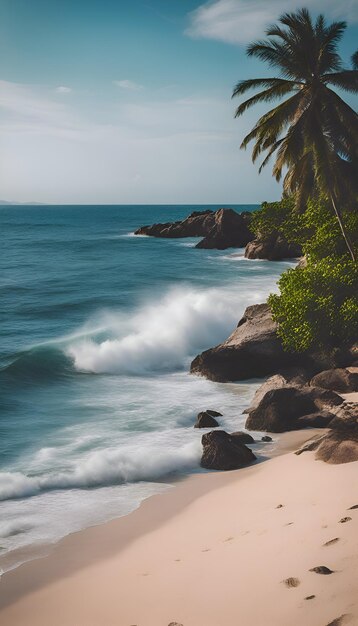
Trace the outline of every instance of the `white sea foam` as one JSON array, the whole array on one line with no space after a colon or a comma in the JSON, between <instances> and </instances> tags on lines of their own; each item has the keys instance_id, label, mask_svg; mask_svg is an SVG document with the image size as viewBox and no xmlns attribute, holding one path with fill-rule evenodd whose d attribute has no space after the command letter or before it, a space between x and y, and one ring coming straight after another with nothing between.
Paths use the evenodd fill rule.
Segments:
<instances>
[{"instance_id":1,"label":"white sea foam","mask_svg":"<svg viewBox=\"0 0 358 626\"><path fill-rule=\"evenodd\" d=\"M89 488L127 483L129 482L152 481L177 472L186 472L194 469L198 466L201 452L199 440L194 441L179 448L168 447L164 449L158 442L149 449L144 449L140 446L129 446L125 448L97 450L89 454L87 458L79 460L75 466L69 471L49 473L43 476L27 476L20 472L12 472L0 473L0 501L15 498L21 498L38 494L43 491L82 488Z\"/></svg>"},{"instance_id":2,"label":"white sea foam","mask_svg":"<svg viewBox=\"0 0 358 626\"><path fill-rule=\"evenodd\" d=\"M188 358L203 349L223 340L236 324L246 305L260 301L262 296L260 292L249 291L245 293L236 291L230 288L199 290L181 288L171 290L161 300L144 305L125 319L121 316L107 315L101 326L106 326L111 338L98 342L89 338L69 343L66 352L72 358L77 369L97 373L110 373L138 375L161 371L173 371L185 366Z\"/></svg>"},{"instance_id":3,"label":"white sea foam","mask_svg":"<svg viewBox=\"0 0 358 626\"><path fill-rule=\"evenodd\" d=\"M20 534L27 532L31 527L27 521L23 518L14 520L6 521L0 521L0 538L6 538L13 537Z\"/></svg>"}]
</instances>

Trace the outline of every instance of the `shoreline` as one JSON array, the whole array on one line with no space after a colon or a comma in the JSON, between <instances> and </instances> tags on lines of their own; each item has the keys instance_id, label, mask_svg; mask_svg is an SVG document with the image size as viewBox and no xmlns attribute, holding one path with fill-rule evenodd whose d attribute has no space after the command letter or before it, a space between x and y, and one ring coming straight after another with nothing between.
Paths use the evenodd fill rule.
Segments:
<instances>
[{"instance_id":1,"label":"shoreline","mask_svg":"<svg viewBox=\"0 0 358 626\"><path fill-rule=\"evenodd\" d=\"M153 496L144 501L138 509L126 516L70 535L59 542L48 556L27 563L3 576L0 587L0 624L5 626L97 626L101 623L107 626L166 626L174 621L187 626L229 626L240 623L246 626L324 625L348 611L358 618L356 579L354 575L358 564L357 534L358 512L352 511L350 524L339 524L350 506L357 504L354 478L357 462L334 466L315 461L312 452L297 456L287 451L287 447L297 447L297 434L301 440L309 439L313 432L286 433L281 439L283 454L240 470L192 475L167 493ZM313 574L308 569L321 565L329 566L336 573L330 577ZM288 588L281 580L297 576L300 582L297 588ZM323 543L336 537L344 539L330 548L322 547ZM303 599L312 594L316 596L315 602ZM261 603L254 602L258 593Z\"/></svg>"},{"instance_id":2,"label":"shoreline","mask_svg":"<svg viewBox=\"0 0 358 626\"><path fill-rule=\"evenodd\" d=\"M53 577L60 577L67 574L74 569L85 567L98 560L105 558L115 550L119 551L127 547L128 543L149 532L175 515L198 498L213 490L245 476L246 472L268 462L272 459L292 451L312 437L312 431L303 430L276 434L277 439L268 456L260 459L248 467L227 472L210 471L182 476L169 486L167 491L149 496L142 501L137 508L129 513L99 524L91 526L69 534L52 544L45 544L36 547L36 554L17 566L4 572L0 579L0 614L4 604L4 589L9 583L12 589L6 600L17 597L25 590L34 586L34 576L40 585L42 584L41 570L44 562L56 560L56 568L46 571L46 582ZM108 545L103 539L102 535L107 529L110 531L118 525L121 534L115 547L112 540ZM101 535L101 545L90 554L82 552L82 548L97 541L98 535ZM73 548L78 549L78 553L75 558L67 559ZM60 567L56 559L59 552L63 552ZM34 547L30 546L23 551L31 553ZM315 429L314 434L325 431Z\"/></svg>"},{"instance_id":3,"label":"shoreline","mask_svg":"<svg viewBox=\"0 0 358 626\"><path fill-rule=\"evenodd\" d=\"M164 495L181 487L188 481L194 481L198 480L198 486L202 477L216 475L220 476L224 472L209 470L202 472L193 472L186 474L175 476L171 482L162 481L168 489L146 496L133 510L96 524L92 524L70 533L53 542L40 544L33 544L13 550L0 557L0 582L9 574L33 562L50 556L57 546L71 537L89 531L94 528L102 527L115 522L132 515L141 508L147 502ZM253 465L260 464L294 449L298 447L308 439L308 433L303 431L292 431L290 432L275 434L272 443L264 445L263 450L261 447L256 461ZM315 429L315 433L324 432L324 429ZM258 439L257 444L262 445L262 442ZM1 591L0 593L0 608L1 606ZM208 428L203 431L207 432ZM204 484L199 488L203 488Z\"/></svg>"}]
</instances>

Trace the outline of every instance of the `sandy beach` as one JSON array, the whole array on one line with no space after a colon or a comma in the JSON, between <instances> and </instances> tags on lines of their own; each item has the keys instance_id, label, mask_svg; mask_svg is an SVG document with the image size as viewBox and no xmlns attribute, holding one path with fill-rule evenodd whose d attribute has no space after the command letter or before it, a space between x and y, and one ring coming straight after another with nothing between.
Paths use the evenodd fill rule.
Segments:
<instances>
[{"instance_id":1,"label":"sandy beach","mask_svg":"<svg viewBox=\"0 0 358 626\"><path fill-rule=\"evenodd\" d=\"M126 517L73 535L60 542L48 556L28 563L2 577L0 591L0 625L7 626L167 626L173 622L187 626L319 626L358 623L358 507L358 495L356 487L357 462L336 466L316 461L312 452L298 456L291 452L286 453L243 470L192 476L165 494L147 499L138 510ZM296 433L281 438L281 452L298 439ZM309 570L320 566L328 567L329 575ZM307 439L307 433L299 433L299 439Z\"/></svg>"}]
</instances>

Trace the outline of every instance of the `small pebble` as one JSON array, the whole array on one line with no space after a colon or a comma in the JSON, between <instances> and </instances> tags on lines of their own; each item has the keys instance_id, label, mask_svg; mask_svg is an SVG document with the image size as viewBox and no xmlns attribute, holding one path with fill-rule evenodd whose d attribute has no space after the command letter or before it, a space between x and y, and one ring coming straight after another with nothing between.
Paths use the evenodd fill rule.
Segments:
<instances>
[{"instance_id":1,"label":"small pebble","mask_svg":"<svg viewBox=\"0 0 358 626\"><path fill-rule=\"evenodd\" d=\"M313 572L318 574L327 575L334 573L332 570L325 566L317 566L315 567L310 569L309 571Z\"/></svg>"},{"instance_id":2,"label":"small pebble","mask_svg":"<svg viewBox=\"0 0 358 626\"><path fill-rule=\"evenodd\" d=\"M340 523L345 523L352 520L352 518L350 517L346 517L342 518L339 522Z\"/></svg>"},{"instance_id":3,"label":"small pebble","mask_svg":"<svg viewBox=\"0 0 358 626\"><path fill-rule=\"evenodd\" d=\"M315 598L316 596L314 595L310 595L306 597L305 596L305 600L310 600Z\"/></svg>"}]
</instances>

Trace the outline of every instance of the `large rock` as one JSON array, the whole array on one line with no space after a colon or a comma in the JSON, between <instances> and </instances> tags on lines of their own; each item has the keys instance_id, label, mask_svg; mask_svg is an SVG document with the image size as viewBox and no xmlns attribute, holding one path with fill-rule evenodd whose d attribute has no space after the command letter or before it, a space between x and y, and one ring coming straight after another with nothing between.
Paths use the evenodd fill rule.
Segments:
<instances>
[{"instance_id":1,"label":"large rock","mask_svg":"<svg viewBox=\"0 0 358 626\"><path fill-rule=\"evenodd\" d=\"M226 341L213 348L208 349L196 357L191 364L191 372L201 375L218 382L225 382L242 380L252 378L257 378L275 374L286 368L307 361L304 357L285 352L276 334L276 324L272 319L268 304L260 304L247 307L243 317L234 331Z\"/></svg>"},{"instance_id":2,"label":"large rock","mask_svg":"<svg viewBox=\"0 0 358 626\"><path fill-rule=\"evenodd\" d=\"M316 458L332 464L338 464L358 461L358 404L349 405L343 404L336 411L336 416L330 423L330 430L328 433L313 439L298 450L295 454L300 454L307 451L316 451Z\"/></svg>"},{"instance_id":3,"label":"large rock","mask_svg":"<svg viewBox=\"0 0 358 626\"><path fill-rule=\"evenodd\" d=\"M241 468L248 465L253 462L256 458L252 451L247 447L236 437L229 434L221 430L219 431L212 431L202 436L203 452L201 460L201 466L206 469L223 470L232 470Z\"/></svg>"},{"instance_id":4,"label":"large rock","mask_svg":"<svg viewBox=\"0 0 358 626\"><path fill-rule=\"evenodd\" d=\"M202 241L198 243L196 247L201 248L210 248L225 249L231 247L244 247L253 238L253 234L249 227L252 213L246 212L239 214L231 209L220 209L214 212L210 210L193 212L184 220L171 223L161 223L148 226L144 226L135 231L135 235L144 235L162 238L205 237Z\"/></svg>"},{"instance_id":5,"label":"large rock","mask_svg":"<svg viewBox=\"0 0 358 626\"><path fill-rule=\"evenodd\" d=\"M218 427L219 425L216 419L209 412L205 411L201 412L197 415L197 421L195 425L193 426L196 428L211 428Z\"/></svg>"},{"instance_id":6,"label":"large rock","mask_svg":"<svg viewBox=\"0 0 358 626\"><path fill-rule=\"evenodd\" d=\"M196 248L213 249L224 249L232 247L245 247L248 242L252 239L253 234L249 227L251 218L251 214L248 212L238 214L231 209L221 209L215 212L215 216L214 223L210 231L196 246Z\"/></svg>"},{"instance_id":7,"label":"large rock","mask_svg":"<svg viewBox=\"0 0 358 626\"><path fill-rule=\"evenodd\" d=\"M245 426L249 430L276 432L282 432L310 427L326 427L334 417L328 409L335 407L343 402L342 398L333 392L318 388L306 387L301 388L288 386L268 391L256 407L250 410Z\"/></svg>"},{"instance_id":8,"label":"large rock","mask_svg":"<svg viewBox=\"0 0 358 626\"><path fill-rule=\"evenodd\" d=\"M210 409L206 409L206 411L204 411L213 417L221 417L223 414L215 410Z\"/></svg>"},{"instance_id":9,"label":"large rock","mask_svg":"<svg viewBox=\"0 0 358 626\"><path fill-rule=\"evenodd\" d=\"M292 243L288 243L286 239L280 234L273 232L269 237L263 238L258 237L247 244L245 251L245 257L249 259L265 259L273 261L288 258L296 258L302 256L302 248L298 244Z\"/></svg>"},{"instance_id":10,"label":"large rock","mask_svg":"<svg viewBox=\"0 0 358 626\"><path fill-rule=\"evenodd\" d=\"M249 407L243 411L244 414L249 412L258 406L264 396L268 391L288 386L301 386L306 384L309 379L309 375L307 375L307 370L300 368L289 368L291 369L284 370L282 374L277 374L270 377L257 389Z\"/></svg>"},{"instance_id":11,"label":"large rock","mask_svg":"<svg viewBox=\"0 0 358 626\"><path fill-rule=\"evenodd\" d=\"M358 391L358 372L352 372L345 368L336 368L321 372L312 378L310 384L319 387L326 389L333 390L340 393L349 393Z\"/></svg>"}]
</instances>

